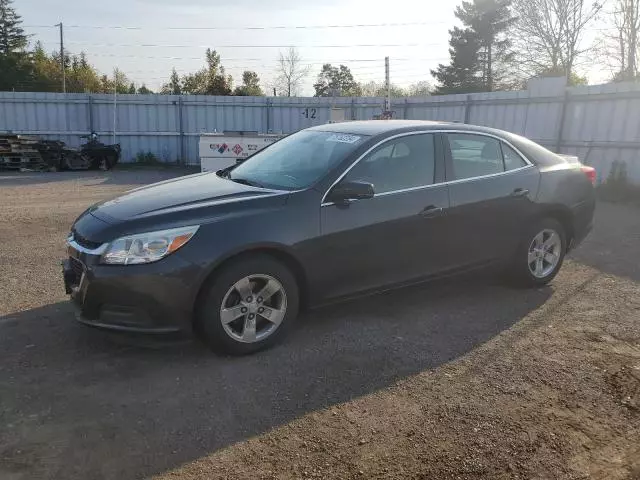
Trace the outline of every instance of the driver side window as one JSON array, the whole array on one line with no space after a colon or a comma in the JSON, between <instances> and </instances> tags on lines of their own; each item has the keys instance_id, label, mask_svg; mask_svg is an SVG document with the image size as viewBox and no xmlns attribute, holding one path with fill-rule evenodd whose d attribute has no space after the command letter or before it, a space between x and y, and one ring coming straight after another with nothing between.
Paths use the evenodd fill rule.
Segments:
<instances>
[{"instance_id":1,"label":"driver side window","mask_svg":"<svg viewBox=\"0 0 640 480\"><path fill-rule=\"evenodd\" d=\"M434 184L435 158L434 134L419 134L400 137L382 144L359 161L344 177L344 181L361 181L373 184L375 193L386 193L416 187Z\"/></svg>"}]
</instances>

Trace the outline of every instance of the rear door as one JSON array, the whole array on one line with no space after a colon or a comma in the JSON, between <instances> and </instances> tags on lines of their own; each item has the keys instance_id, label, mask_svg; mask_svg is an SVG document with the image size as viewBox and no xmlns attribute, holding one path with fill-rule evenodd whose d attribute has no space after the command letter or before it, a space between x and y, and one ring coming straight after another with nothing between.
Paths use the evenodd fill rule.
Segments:
<instances>
[{"instance_id":1,"label":"rear door","mask_svg":"<svg viewBox=\"0 0 640 480\"><path fill-rule=\"evenodd\" d=\"M510 145L497 137L488 135L464 132L453 132L445 134L446 176L449 184L450 202L451 245L455 255L455 263L460 267L494 262L511 256L520 240L520 231L534 210L534 201L538 188L540 176L538 169Z\"/></svg>"},{"instance_id":2,"label":"rear door","mask_svg":"<svg viewBox=\"0 0 640 480\"><path fill-rule=\"evenodd\" d=\"M322 257L324 263L320 266L319 279L325 296L332 297L403 281L437 272L445 265L446 232L443 227L449 202L447 187L442 181L444 177L442 145L438 136L430 133L404 135L388 140L372 150L350 169L340 181L364 181L374 184L375 196L370 199L353 201L346 205L338 205L328 202L321 205Z\"/></svg>"}]
</instances>

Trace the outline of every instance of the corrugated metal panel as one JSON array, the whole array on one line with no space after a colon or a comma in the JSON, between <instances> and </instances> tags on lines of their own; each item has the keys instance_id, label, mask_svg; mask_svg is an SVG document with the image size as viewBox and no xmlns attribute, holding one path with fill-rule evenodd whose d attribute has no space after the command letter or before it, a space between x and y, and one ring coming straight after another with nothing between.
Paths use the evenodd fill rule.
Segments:
<instances>
[{"instance_id":1,"label":"corrugated metal panel","mask_svg":"<svg viewBox=\"0 0 640 480\"><path fill-rule=\"evenodd\" d=\"M558 95L559 89L547 89L543 81L530 91L484 93L391 99L396 118L468 122L498 128L524 135L552 149L557 147L559 134L562 129L561 152L575 154L598 169L600 179L606 178L613 160L626 161L630 178L640 182L640 90L639 84L627 83L568 88L566 98ZM132 161L138 152L152 152L162 161L172 162L183 157L190 164L198 163L198 136L203 132L238 130L288 133L339 118L350 120L370 119L381 113L385 98L219 97L215 96L132 95L118 95L115 100L115 140L122 145L123 161ZM94 129L105 143L113 140L114 118L114 96L106 94L77 94L0 92L0 131L40 135L46 138L63 140L70 146L78 146L84 141L80 138ZM564 125L560 128L564 101Z\"/></svg>"}]
</instances>

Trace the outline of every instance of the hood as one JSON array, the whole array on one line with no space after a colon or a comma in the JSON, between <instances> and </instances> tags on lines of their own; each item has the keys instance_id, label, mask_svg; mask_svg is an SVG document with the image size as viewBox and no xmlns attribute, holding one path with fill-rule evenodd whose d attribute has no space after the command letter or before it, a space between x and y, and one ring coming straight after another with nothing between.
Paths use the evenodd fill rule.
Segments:
<instances>
[{"instance_id":1,"label":"hood","mask_svg":"<svg viewBox=\"0 0 640 480\"><path fill-rule=\"evenodd\" d=\"M180 212L234 202L239 200L281 194L284 192L247 186L219 177L214 173L202 173L177 178L132 190L109 200L104 201L93 206L89 209L89 213L105 222L113 224L163 215L175 212Z\"/></svg>"}]
</instances>

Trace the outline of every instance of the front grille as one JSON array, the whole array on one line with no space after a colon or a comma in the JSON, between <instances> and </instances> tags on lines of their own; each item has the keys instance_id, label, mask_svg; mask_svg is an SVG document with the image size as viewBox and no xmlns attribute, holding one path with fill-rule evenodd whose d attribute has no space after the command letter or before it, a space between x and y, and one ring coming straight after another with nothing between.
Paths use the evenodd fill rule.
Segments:
<instances>
[{"instance_id":1,"label":"front grille","mask_svg":"<svg viewBox=\"0 0 640 480\"><path fill-rule=\"evenodd\" d=\"M84 271L84 265L78 260L72 257L69 258L70 262L70 265L76 277L77 282L79 283L81 277Z\"/></svg>"},{"instance_id":2,"label":"front grille","mask_svg":"<svg viewBox=\"0 0 640 480\"><path fill-rule=\"evenodd\" d=\"M74 241L81 246L88 249L92 250L100 247L103 243L92 241L82 236L75 230L72 231Z\"/></svg>"}]
</instances>

